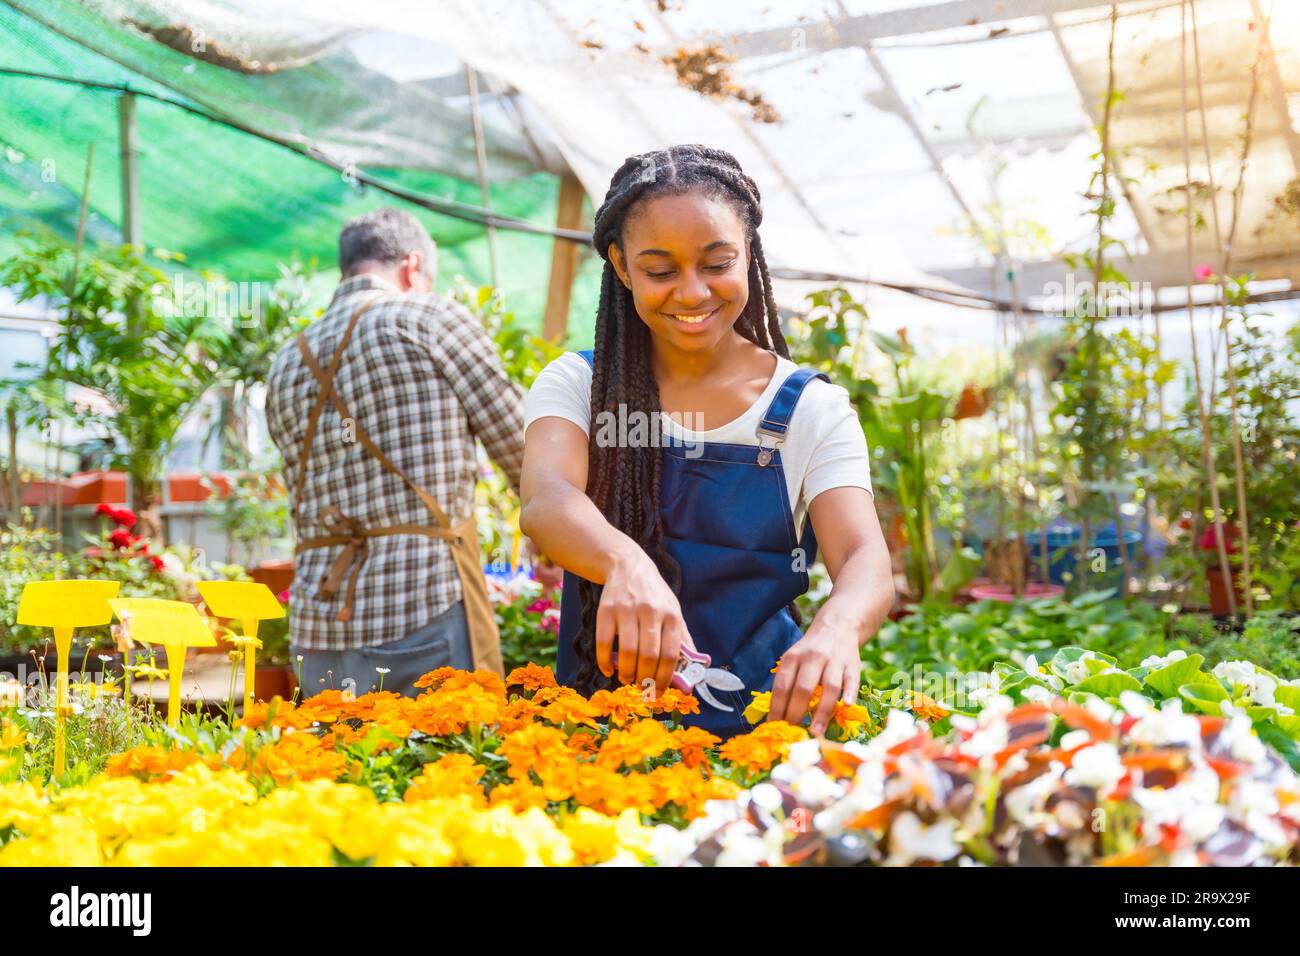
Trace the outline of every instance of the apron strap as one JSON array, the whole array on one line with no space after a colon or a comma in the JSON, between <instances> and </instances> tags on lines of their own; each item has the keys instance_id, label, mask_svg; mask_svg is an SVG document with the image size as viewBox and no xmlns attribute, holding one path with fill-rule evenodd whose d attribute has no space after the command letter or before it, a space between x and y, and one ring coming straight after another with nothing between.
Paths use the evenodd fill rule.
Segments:
<instances>
[{"instance_id":1,"label":"apron strap","mask_svg":"<svg viewBox=\"0 0 1300 956\"><path fill-rule=\"evenodd\" d=\"M354 416L350 412L339 394L332 386L333 373L323 369L300 337L299 344L305 362L313 375L322 386L322 397L328 397L341 418L353 420L355 437L369 453L379 461L382 466L402 479L432 514L440 527L451 528L451 523L447 515L432 496L412 479L377 446ZM313 426L313 422L309 421L309 427Z\"/></svg>"},{"instance_id":2,"label":"apron strap","mask_svg":"<svg viewBox=\"0 0 1300 956\"><path fill-rule=\"evenodd\" d=\"M297 343L304 360L322 388L314 403L308 418L299 460L299 468L293 495L293 519L297 521L311 450L320 416L326 400L334 394L333 381L341 364L344 351L361 316L385 297L382 293L355 311L349 321L331 358L328 372L323 372L306 342L306 330L297 336Z\"/></svg>"}]
</instances>

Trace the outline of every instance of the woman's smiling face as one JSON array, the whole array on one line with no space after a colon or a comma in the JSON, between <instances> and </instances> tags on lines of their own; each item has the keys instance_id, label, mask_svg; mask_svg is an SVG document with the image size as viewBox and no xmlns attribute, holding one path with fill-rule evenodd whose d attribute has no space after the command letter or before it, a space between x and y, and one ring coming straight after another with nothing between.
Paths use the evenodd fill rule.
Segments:
<instances>
[{"instance_id":1,"label":"woman's smiling face","mask_svg":"<svg viewBox=\"0 0 1300 956\"><path fill-rule=\"evenodd\" d=\"M654 197L638 205L625 224L622 252L613 244L608 253L621 280L631 289L637 313L658 342L686 352L711 351L728 335L748 302L748 254L745 225L733 206L724 200L696 191Z\"/></svg>"}]
</instances>

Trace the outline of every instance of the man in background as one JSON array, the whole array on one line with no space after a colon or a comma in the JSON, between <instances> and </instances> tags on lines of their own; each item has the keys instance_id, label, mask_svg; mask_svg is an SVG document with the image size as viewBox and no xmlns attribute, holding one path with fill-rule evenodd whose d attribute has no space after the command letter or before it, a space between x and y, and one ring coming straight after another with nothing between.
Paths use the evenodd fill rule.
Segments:
<instances>
[{"instance_id":1,"label":"man in background","mask_svg":"<svg viewBox=\"0 0 1300 956\"><path fill-rule=\"evenodd\" d=\"M290 638L305 696L353 680L358 695L376 687L414 695L413 681L439 666L501 670L499 639L483 576L472 501L478 473L475 439L479 439L517 492L523 451L522 396L504 370L494 343L474 314L433 290L437 250L427 230L409 213L385 207L347 222L338 240L341 281L325 313L274 358L266 403L268 429L283 458L297 544L290 607Z\"/></svg>"}]
</instances>

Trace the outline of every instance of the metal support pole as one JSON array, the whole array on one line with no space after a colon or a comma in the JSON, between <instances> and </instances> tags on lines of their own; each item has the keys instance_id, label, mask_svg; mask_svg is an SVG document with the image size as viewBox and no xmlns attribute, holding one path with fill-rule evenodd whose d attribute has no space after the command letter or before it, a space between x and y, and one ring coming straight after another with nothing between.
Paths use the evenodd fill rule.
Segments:
<instances>
[{"instance_id":1,"label":"metal support pole","mask_svg":"<svg viewBox=\"0 0 1300 956\"><path fill-rule=\"evenodd\" d=\"M122 206L121 231L124 243L136 246L141 246L137 136L135 94L128 92L119 97L118 106Z\"/></svg>"}]
</instances>

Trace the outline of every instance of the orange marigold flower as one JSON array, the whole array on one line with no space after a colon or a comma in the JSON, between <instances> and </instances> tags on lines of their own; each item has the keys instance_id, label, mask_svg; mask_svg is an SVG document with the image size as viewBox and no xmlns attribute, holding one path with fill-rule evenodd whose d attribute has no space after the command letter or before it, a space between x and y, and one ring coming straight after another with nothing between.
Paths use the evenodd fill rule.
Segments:
<instances>
[{"instance_id":1,"label":"orange marigold flower","mask_svg":"<svg viewBox=\"0 0 1300 956\"><path fill-rule=\"evenodd\" d=\"M489 793L488 801L490 806L506 805L519 814L533 806L545 809L547 802L546 794L542 788L528 780L516 780L511 783L497 786Z\"/></svg>"},{"instance_id":2,"label":"orange marigold flower","mask_svg":"<svg viewBox=\"0 0 1300 956\"><path fill-rule=\"evenodd\" d=\"M647 776L643 774L631 774L625 775L596 764L578 763L573 784L574 798L578 803L608 815L616 815L626 808L633 808L646 815L653 814L656 809Z\"/></svg>"},{"instance_id":3,"label":"orange marigold flower","mask_svg":"<svg viewBox=\"0 0 1300 956\"><path fill-rule=\"evenodd\" d=\"M531 724L535 719L541 715L542 709L534 700L522 697L514 697L505 707L500 724L500 731L504 734L513 733Z\"/></svg>"},{"instance_id":4,"label":"orange marigold flower","mask_svg":"<svg viewBox=\"0 0 1300 956\"><path fill-rule=\"evenodd\" d=\"M691 767L697 767L707 762L707 752L720 743L720 738L698 727L686 727L677 729L671 732L672 745L681 755L683 763Z\"/></svg>"},{"instance_id":5,"label":"orange marigold flower","mask_svg":"<svg viewBox=\"0 0 1300 956\"><path fill-rule=\"evenodd\" d=\"M948 716L949 712L934 700L919 692L913 691L911 695L909 706L916 717L920 718L932 723L938 722Z\"/></svg>"},{"instance_id":6,"label":"orange marigold flower","mask_svg":"<svg viewBox=\"0 0 1300 956\"><path fill-rule=\"evenodd\" d=\"M190 751L167 750L159 747L141 746L110 757L104 772L109 776L133 776L145 782L159 778L168 778L200 760L199 756Z\"/></svg>"},{"instance_id":7,"label":"orange marigold flower","mask_svg":"<svg viewBox=\"0 0 1300 956\"><path fill-rule=\"evenodd\" d=\"M582 756L594 755L599 749L601 739L598 734L580 731L572 734L568 740L568 748L577 755Z\"/></svg>"},{"instance_id":8,"label":"orange marigold flower","mask_svg":"<svg viewBox=\"0 0 1300 956\"><path fill-rule=\"evenodd\" d=\"M459 690L472 686L476 686L503 699L505 695L505 686L500 675L491 671L477 671L469 672L450 667L442 667L424 675L415 682L415 687L436 690Z\"/></svg>"},{"instance_id":9,"label":"orange marigold flower","mask_svg":"<svg viewBox=\"0 0 1300 956\"><path fill-rule=\"evenodd\" d=\"M699 702L694 696L683 692L675 688L670 687L660 695L651 698L647 703L654 714L667 714L675 712L682 714L699 714Z\"/></svg>"},{"instance_id":10,"label":"orange marigold flower","mask_svg":"<svg viewBox=\"0 0 1300 956\"><path fill-rule=\"evenodd\" d=\"M610 723L620 727L626 724L634 717L651 717L651 708L639 688L633 685L624 685L614 690L598 690L590 697L590 703L598 715L608 717Z\"/></svg>"},{"instance_id":11,"label":"orange marigold flower","mask_svg":"<svg viewBox=\"0 0 1300 956\"><path fill-rule=\"evenodd\" d=\"M434 736L444 736L463 732L470 724L491 725L498 724L505 712L505 701L503 697L487 690L475 683L450 688L446 683L436 691L424 694L416 702L417 706L412 722L415 728Z\"/></svg>"},{"instance_id":12,"label":"orange marigold flower","mask_svg":"<svg viewBox=\"0 0 1300 956\"><path fill-rule=\"evenodd\" d=\"M658 767L645 776L651 796L656 808L660 808L671 802L684 809L694 809L703 802L704 796L708 789L708 780L697 770L682 763Z\"/></svg>"},{"instance_id":13,"label":"orange marigold flower","mask_svg":"<svg viewBox=\"0 0 1300 956\"><path fill-rule=\"evenodd\" d=\"M597 727L596 718L600 715L595 707L578 693L567 687L541 689L534 694L533 702L546 698L541 714L542 718L551 723L559 725L567 724Z\"/></svg>"},{"instance_id":14,"label":"orange marigold flower","mask_svg":"<svg viewBox=\"0 0 1300 956\"><path fill-rule=\"evenodd\" d=\"M632 724L625 730L613 730L601 745L597 759L599 764L613 770L625 765L631 767L659 755L672 746L671 734L658 720L644 719Z\"/></svg>"},{"instance_id":15,"label":"orange marigold flower","mask_svg":"<svg viewBox=\"0 0 1300 956\"><path fill-rule=\"evenodd\" d=\"M309 733L293 733L285 735L278 742L261 747L249 771L254 775L272 778L278 786L283 786L294 781L303 781L321 778L335 780L347 774L349 762L345 755L324 747L320 739Z\"/></svg>"},{"instance_id":16,"label":"orange marigold flower","mask_svg":"<svg viewBox=\"0 0 1300 956\"><path fill-rule=\"evenodd\" d=\"M784 758L792 744L808 737L807 732L802 728L783 721L766 721L750 733L734 737L722 744L719 753L722 758L744 768L750 773L767 770L777 761Z\"/></svg>"},{"instance_id":17,"label":"orange marigold flower","mask_svg":"<svg viewBox=\"0 0 1300 956\"><path fill-rule=\"evenodd\" d=\"M557 683L553 672L548 668L531 662L523 666L516 668L507 675L505 682L506 687L519 686L529 691L533 691L546 687L556 687Z\"/></svg>"},{"instance_id":18,"label":"orange marigold flower","mask_svg":"<svg viewBox=\"0 0 1300 956\"><path fill-rule=\"evenodd\" d=\"M540 774L547 765L553 761L571 759L567 746L567 738L561 730L541 724L532 724L507 736L500 746L498 752L507 759L510 775L517 779L526 779L531 771L536 770Z\"/></svg>"},{"instance_id":19,"label":"orange marigold flower","mask_svg":"<svg viewBox=\"0 0 1300 956\"><path fill-rule=\"evenodd\" d=\"M481 803L486 801L479 781L486 768L476 763L471 755L454 753L443 755L439 760L424 766L420 775L414 778L403 796L406 803L467 793Z\"/></svg>"},{"instance_id":20,"label":"orange marigold flower","mask_svg":"<svg viewBox=\"0 0 1300 956\"><path fill-rule=\"evenodd\" d=\"M849 704L842 701L837 701L831 719L833 723L842 729L845 735L850 737L855 736L860 732L863 726L872 724L872 718L870 712L865 706L858 704Z\"/></svg>"}]
</instances>

